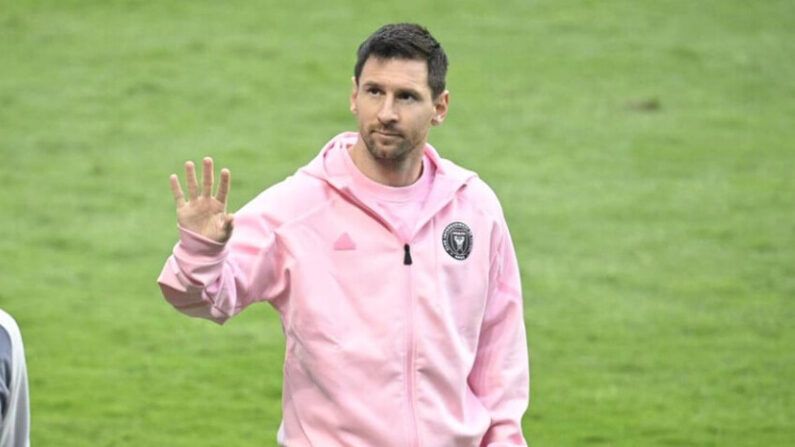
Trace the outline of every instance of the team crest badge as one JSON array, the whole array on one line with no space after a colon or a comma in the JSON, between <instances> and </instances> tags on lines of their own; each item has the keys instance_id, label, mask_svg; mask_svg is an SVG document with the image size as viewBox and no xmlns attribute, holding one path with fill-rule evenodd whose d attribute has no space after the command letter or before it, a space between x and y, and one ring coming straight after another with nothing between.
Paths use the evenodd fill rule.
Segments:
<instances>
[{"instance_id":1,"label":"team crest badge","mask_svg":"<svg viewBox=\"0 0 795 447\"><path fill-rule=\"evenodd\" d=\"M442 243L445 250L450 256L458 260L465 260L471 252L473 240L472 232L466 224L459 222L453 222L446 227L442 236Z\"/></svg>"}]
</instances>

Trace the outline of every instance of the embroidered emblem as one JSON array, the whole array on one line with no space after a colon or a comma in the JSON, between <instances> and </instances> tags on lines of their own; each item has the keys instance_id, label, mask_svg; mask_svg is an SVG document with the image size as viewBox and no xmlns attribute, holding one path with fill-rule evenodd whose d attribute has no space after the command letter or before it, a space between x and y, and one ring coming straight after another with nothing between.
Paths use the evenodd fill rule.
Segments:
<instances>
[{"instance_id":1,"label":"embroidered emblem","mask_svg":"<svg viewBox=\"0 0 795 447\"><path fill-rule=\"evenodd\" d=\"M466 224L459 222L453 222L446 227L442 236L442 243L445 250L450 256L458 260L465 260L471 252L473 240L472 232Z\"/></svg>"}]
</instances>

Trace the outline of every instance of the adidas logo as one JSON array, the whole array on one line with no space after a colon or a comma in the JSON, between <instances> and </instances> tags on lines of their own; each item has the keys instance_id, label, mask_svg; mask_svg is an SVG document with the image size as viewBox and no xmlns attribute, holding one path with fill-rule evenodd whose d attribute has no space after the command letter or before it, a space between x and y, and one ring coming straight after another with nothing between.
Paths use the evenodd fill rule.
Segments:
<instances>
[{"instance_id":1,"label":"adidas logo","mask_svg":"<svg viewBox=\"0 0 795 447\"><path fill-rule=\"evenodd\" d=\"M347 232L344 232L336 241L333 246L333 249L342 251L347 250L355 250L356 248L355 244Z\"/></svg>"}]
</instances>

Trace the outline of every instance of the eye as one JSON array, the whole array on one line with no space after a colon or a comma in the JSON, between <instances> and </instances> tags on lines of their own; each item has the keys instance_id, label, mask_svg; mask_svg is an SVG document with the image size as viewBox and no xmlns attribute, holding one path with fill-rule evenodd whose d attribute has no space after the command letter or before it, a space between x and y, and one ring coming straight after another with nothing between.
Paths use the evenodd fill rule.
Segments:
<instances>
[{"instance_id":1,"label":"eye","mask_svg":"<svg viewBox=\"0 0 795 447\"><path fill-rule=\"evenodd\" d=\"M373 95L379 95L382 93L381 89L380 89L376 87L370 87L366 89L366 91L367 93Z\"/></svg>"},{"instance_id":2,"label":"eye","mask_svg":"<svg viewBox=\"0 0 795 447\"><path fill-rule=\"evenodd\" d=\"M397 95L398 99L404 101L413 101L417 99L413 94L406 92L402 92Z\"/></svg>"}]
</instances>

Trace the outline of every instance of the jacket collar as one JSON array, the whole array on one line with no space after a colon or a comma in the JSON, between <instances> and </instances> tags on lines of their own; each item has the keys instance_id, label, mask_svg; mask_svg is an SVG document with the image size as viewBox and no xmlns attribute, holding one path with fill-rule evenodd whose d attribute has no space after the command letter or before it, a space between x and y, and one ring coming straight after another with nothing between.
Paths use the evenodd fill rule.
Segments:
<instances>
[{"instance_id":1,"label":"jacket collar","mask_svg":"<svg viewBox=\"0 0 795 447\"><path fill-rule=\"evenodd\" d=\"M414 231L411 236L454 198L456 193L478 175L473 172L458 166L448 160L441 158L438 153L430 144L426 143L424 153L434 165L436 169L432 187ZM333 188L337 190L343 195L376 216L389 227L385 219L378 214L376 210L371 209L356 199L351 192L350 185L353 180L343 166L329 162L328 153L338 148L346 148L356 143L359 136L357 132L345 132L336 136L323 146L319 154L306 166L299 171L325 181Z\"/></svg>"}]
</instances>

